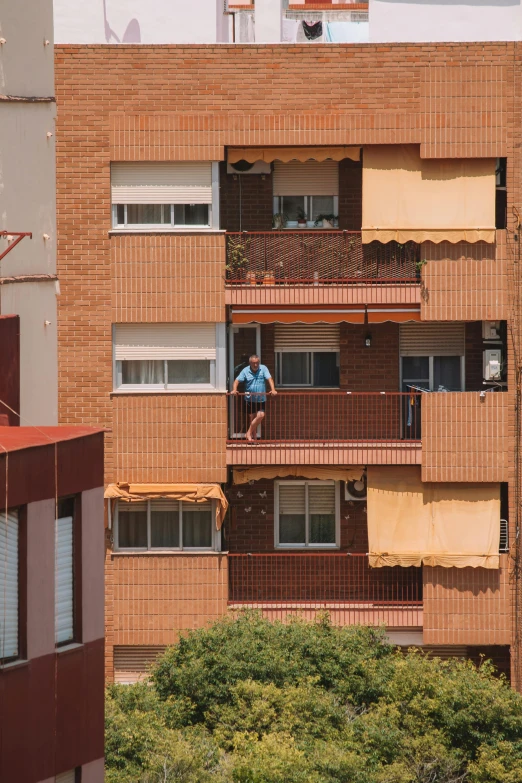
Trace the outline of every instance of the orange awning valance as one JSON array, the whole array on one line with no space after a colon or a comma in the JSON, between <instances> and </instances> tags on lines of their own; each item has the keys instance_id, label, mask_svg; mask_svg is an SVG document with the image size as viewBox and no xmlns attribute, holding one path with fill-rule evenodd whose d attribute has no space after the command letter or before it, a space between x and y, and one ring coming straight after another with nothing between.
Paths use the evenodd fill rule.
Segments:
<instances>
[{"instance_id":1,"label":"orange awning valance","mask_svg":"<svg viewBox=\"0 0 522 783\"><path fill-rule=\"evenodd\" d=\"M348 158L355 161L359 161L361 148L357 146L332 146L328 147L254 147L228 148L227 161L232 164L242 160L252 163L259 161L270 163L276 160L284 162L296 161L305 162L309 160L320 162L327 160L339 161Z\"/></svg>"},{"instance_id":2,"label":"orange awning valance","mask_svg":"<svg viewBox=\"0 0 522 783\"><path fill-rule=\"evenodd\" d=\"M364 472L364 466L310 466L291 465L287 466L263 466L244 469L233 469L233 484L242 484L263 479L271 479L287 477L301 477L309 479L348 481L359 480Z\"/></svg>"},{"instance_id":3,"label":"orange awning valance","mask_svg":"<svg viewBox=\"0 0 522 783\"><path fill-rule=\"evenodd\" d=\"M364 307L356 308L330 309L317 309L311 310L285 308L258 310L250 309L240 309L232 311L232 323L237 324L258 323L262 324L279 323L303 323L307 324L322 323L339 323L344 322L356 324L394 322L420 321L420 307L391 308L377 307L365 309Z\"/></svg>"},{"instance_id":4,"label":"orange awning valance","mask_svg":"<svg viewBox=\"0 0 522 783\"><path fill-rule=\"evenodd\" d=\"M157 499L164 498L199 504L216 500L216 529L221 529L228 506L228 502L219 484L131 484L122 482L115 484L111 484L106 488L104 498L111 500L121 500L127 502L138 502L149 499Z\"/></svg>"}]
</instances>

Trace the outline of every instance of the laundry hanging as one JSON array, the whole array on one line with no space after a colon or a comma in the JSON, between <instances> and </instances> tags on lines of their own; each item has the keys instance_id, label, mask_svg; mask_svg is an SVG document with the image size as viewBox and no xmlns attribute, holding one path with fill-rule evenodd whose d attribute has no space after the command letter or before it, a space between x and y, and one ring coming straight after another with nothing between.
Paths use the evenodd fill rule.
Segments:
<instances>
[{"instance_id":1,"label":"laundry hanging","mask_svg":"<svg viewBox=\"0 0 522 783\"><path fill-rule=\"evenodd\" d=\"M315 40L323 35L323 26L321 20L313 23L308 23L304 20L302 23L305 36L309 40Z\"/></svg>"},{"instance_id":2,"label":"laundry hanging","mask_svg":"<svg viewBox=\"0 0 522 783\"><path fill-rule=\"evenodd\" d=\"M296 43L299 24L297 20L283 19L282 34L282 43Z\"/></svg>"}]
</instances>

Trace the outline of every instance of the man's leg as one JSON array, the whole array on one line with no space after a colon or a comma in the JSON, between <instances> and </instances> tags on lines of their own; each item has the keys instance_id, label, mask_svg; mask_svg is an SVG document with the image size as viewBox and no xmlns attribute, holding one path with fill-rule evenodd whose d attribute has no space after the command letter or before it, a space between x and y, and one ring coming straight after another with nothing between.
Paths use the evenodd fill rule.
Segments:
<instances>
[{"instance_id":1,"label":"man's leg","mask_svg":"<svg viewBox=\"0 0 522 783\"><path fill-rule=\"evenodd\" d=\"M250 414L250 424L248 429L246 433L246 440L251 441L255 439L256 435L256 430L263 420L265 415L264 411L261 410L256 413Z\"/></svg>"}]
</instances>

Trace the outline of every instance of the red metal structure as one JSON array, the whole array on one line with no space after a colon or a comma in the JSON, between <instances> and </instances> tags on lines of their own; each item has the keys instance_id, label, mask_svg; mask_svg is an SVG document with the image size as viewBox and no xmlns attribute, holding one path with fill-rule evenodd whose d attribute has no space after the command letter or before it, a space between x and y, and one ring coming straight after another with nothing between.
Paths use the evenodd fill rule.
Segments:
<instances>
[{"instance_id":1,"label":"red metal structure","mask_svg":"<svg viewBox=\"0 0 522 783\"><path fill-rule=\"evenodd\" d=\"M0 261L10 252L12 251L14 247L22 241L24 237L28 237L32 239L32 232L18 232L0 231L0 237L6 238L13 237L17 237L9 245L7 249L0 253Z\"/></svg>"}]
</instances>

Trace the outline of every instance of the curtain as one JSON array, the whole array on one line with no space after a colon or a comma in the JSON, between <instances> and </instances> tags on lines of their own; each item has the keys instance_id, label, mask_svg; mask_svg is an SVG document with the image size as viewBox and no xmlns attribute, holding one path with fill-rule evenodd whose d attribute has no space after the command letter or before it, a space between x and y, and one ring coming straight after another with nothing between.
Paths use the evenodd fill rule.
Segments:
<instances>
[{"instance_id":1,"label":"curtain","mask_svg":"<svg viewBox=\"0 0 522 783\"><path fill-rule=\"evenodd\" d=\"M147 385L164 385L164 362L156 360L128 360L122 362L122 383L136 385L140 384Z\"/></svg>"},{"instance_id":2,"label":"curtain","mask_svg":"<svg viewBox=\"0 0 522 783\"><path fill-rule=\"evenodd\" d=\"M183 547L207 548L212 546L211 517L211 512L206 510L193 510L183 507Z\"/></svg>"},{"instance_id":3,"label":"curtain","mask_svg":"<svg viewBox=\"0 0 522 783\"><path fill-rule=\"evenodd\" d=\"M118 540L120 548L147 548L147 503L140 503L126 507L122 503L119 508L118 527Z\"/></svg>"},{"instance_id":4,"label":"curtain","mask_svg":"<svg viewBox=\"0 0 522 783\"><path fill-rule=\"evenodd\" d=\"M363 166L363 243L375 241L388 242L393 240L403 243L411 240L417 242L465 241L470 242L484 241L490 243L495 241L495 158L442 160L421 159L418 145L381 145L365 147Z\"/></svg>"},{"instance_id":5,"label":"curtain","mask_svg":"<svg viewBox=\"0 0 522 783\"><path fill-rule=\"evenodd\" d=\"M500 504L500 484L422 483L420 466L369 466L367 511L370 565L374 567L391 566L416 566L471 567L499 569Z\"/></svg>"}]
</instances>

